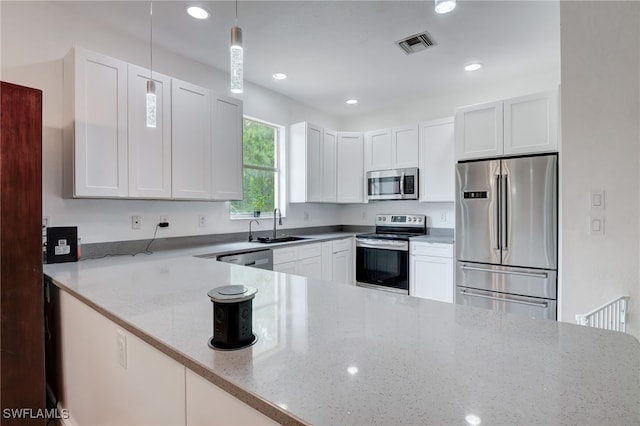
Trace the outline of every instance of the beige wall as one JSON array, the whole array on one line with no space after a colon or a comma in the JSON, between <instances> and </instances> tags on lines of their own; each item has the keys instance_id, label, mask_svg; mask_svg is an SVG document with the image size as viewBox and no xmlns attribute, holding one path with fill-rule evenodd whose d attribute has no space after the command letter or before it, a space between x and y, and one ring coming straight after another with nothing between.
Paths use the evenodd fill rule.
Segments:
<instances>
[{"instance_id":1,"label":"beige wall","mask_svg":"<svg viewBox=\"0 0 640 426\"><path fill-rule=\"evenodd\" d=\"M578 2L568 1L561 4L562 151L561 163L562 223L561 265L562 281L561 290L562 320L573 322L576 313L585 313L621 295L631 295L628 331L640 337L640 229L639 218L640 114L639 69L640 47L640 2ZM605 190L605 210L589 212L588 193L592 190ZM587 232L589 214L604 216L604 236L589 236Z\"/></svg>"}]
</instances>

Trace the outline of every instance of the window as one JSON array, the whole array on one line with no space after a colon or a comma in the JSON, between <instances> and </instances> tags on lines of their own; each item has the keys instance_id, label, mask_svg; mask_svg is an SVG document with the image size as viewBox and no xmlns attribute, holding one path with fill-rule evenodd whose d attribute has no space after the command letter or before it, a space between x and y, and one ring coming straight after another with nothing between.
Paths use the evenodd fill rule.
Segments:
<instances>
[{"instance_id":1,"label":"window","mask_svg":"<svg viewBox=\"0 0 640 426\"><path fill-rule=\"evenodd\" d=\"M264 212L269 216L279 204L279 149L280 135L281 131L279 126L272 125L252 119L244 118L243 123L243 165L244 195L242 201L232 201L230 207L231 218L253 217Z\"/></svg>"}]
</instances>

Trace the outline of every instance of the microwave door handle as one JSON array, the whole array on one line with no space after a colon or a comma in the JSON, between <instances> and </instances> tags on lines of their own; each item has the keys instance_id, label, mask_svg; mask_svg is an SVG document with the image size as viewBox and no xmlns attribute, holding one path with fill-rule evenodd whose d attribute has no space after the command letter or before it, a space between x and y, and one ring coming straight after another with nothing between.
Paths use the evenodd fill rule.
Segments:
<instances>
[{"instance_id":1,"label":"microwave door handle","mask_svg":"<svg viewBox=\"0 0 640 426\"><path fill-rule=\"evenodd\" d=\"M404 198L405 196L404 192L404 188L405 172L403 171L401 175L400 182L400 192L401 198Z\"/></svg>"}]
</instances>

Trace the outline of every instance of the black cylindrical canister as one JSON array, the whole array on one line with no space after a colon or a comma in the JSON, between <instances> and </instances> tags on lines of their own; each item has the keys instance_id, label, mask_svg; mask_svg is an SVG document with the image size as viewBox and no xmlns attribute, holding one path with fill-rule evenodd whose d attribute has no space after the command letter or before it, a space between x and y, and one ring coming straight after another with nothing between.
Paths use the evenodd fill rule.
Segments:
<instances>
[{"instance_id":1,"label":"black cylindrical canister","mask_svg":"<svg viewBox=\"0 0 640 426\"><path fill-rule=\"evenodd\" d=\"M229 350L242 348L253 344L257 339L252 330L252 301L258 289L252 287L241 285L230 285L216 288L207 293L213 303L213 329L214 333L209 342L209 346L216 349Z\"/></svg>"}]
</instances>

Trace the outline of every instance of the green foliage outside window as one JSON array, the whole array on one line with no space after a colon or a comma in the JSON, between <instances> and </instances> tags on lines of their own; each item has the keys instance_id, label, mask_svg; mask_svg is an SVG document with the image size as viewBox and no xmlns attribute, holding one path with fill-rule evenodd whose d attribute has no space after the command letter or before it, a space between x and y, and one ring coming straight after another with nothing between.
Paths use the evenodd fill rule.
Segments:
<instances>
[{"instance_id":1,"label":"green foliage outside window","mask_svg":"<svg viewBox=\"0 0 640 426\"><path fill-rule=\"evenodd\" d=\"M276 197L277 173L277 152L278 128L248 119L243 120L243 156L244 196L242 201L231 201L231 216L253 215L255 211L266 212L271 212L275 209L277 201Z\"/></svg>"}]
</instances>

